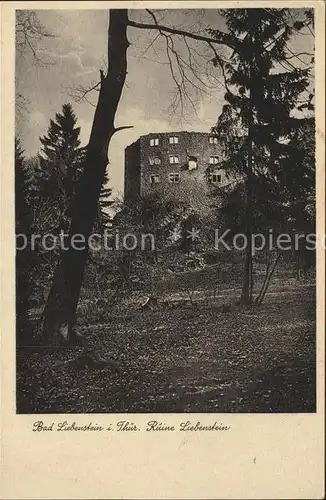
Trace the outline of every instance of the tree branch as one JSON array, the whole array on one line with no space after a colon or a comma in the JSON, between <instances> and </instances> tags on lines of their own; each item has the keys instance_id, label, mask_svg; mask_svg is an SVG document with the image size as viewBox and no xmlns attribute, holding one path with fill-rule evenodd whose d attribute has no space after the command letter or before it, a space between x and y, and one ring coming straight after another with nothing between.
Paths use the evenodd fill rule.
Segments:
<instances>
[{"instance_id":1,"label":"tree branch","mask_svg":"<svg viewBox=\"0 0 326 500\"><path fill-rule=\"evenodd\" d=\"M241 44L232 36L226 33L224 33L218 30L214 30L214 34L216 35L216 38L197 34L174 28L162 25L156 22L153 23L155 24L137 22L130 19L128 19L128 24L129 26L141 29L155 30L159 29L163 33L168 33L182 36L187 37L192 39L214 44L225 45L234 50L241 48ZM147 9L146 10L153 18L153 13Z\"/></svg>"},{"instance_id":2,"label":"tree branch","mask_svg":"<svg viewBox=\"0 0 326 500\"><path fill-rule=\"evenodd\" d=\"M49 38L54 38L57 36L46 30L45 26L40 22L35 11L33 10L17 10L16 13L15 29L16 37L16 48L18 53L22 56L28 51L32 53L34 60L37 65L51 65L54 63L44 61L42 57L38 55L39 50L38 47L39 43L44 39Z\"/></svg>"},{"instance_id":3,"label":"tree branch","mask_svg":"<svg viewBox=\"0 0 326 500\"><path fill-rule=\"evenodd\" d=\"M115 133L119 131L125 130L126 129L130 129L134 127L132 126L120 126L115 128Z\"/></svg>"}]
</instances>

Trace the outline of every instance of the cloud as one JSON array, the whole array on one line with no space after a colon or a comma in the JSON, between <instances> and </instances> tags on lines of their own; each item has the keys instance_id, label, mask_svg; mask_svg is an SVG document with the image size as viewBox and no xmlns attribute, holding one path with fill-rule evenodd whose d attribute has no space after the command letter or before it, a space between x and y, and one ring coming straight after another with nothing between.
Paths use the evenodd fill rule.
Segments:
<instances>
[{"instance_id":1,"label":"cloud","mask_svg":"<svg viewBox=\"0 0 326 500\"><path fill-rule=\"evenodd\" d=\"M86 53L85 49L81 50L71 50L67 52L64 52L52 50L42 50L42 58L47 61L51 62L51 65L55 66L56 71L63 71L74 76L81 76L81 75L93 73L98 70L98 64Z\"/></svg>"}]
</instances>

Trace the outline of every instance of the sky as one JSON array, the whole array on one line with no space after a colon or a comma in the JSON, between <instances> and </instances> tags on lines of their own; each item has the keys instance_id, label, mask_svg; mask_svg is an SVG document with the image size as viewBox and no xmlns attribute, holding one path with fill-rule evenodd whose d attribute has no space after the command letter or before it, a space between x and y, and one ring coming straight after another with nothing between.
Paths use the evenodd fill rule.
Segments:
<instances>
[{"instance_id":1,"label":"sky","mask_svg":"<svg viewBox=\"0 0 326 500\"><path fill-rule=\"evenodd\" d=\"M90 87L99 81L99 68L105 68L107 42L108 10L38 10L37 15L39 20L54 37L44 38L35 44L37 55L42 57L43 64L37 64L30 50L16 56L16 88L29 103L23 118L18 119L16 134L20 137L27 156L35 155L40 149L39 137L46 134L50 121L66 102L72 103L81 131L82 146L87 144L95 108L87 102L74 102L75 87ZM109 151L109 172L110 184L115 195L123 194L124 158L124 149L140 136L153 132L176 131L183 130L208 132L216 122L224 102L224 90L218 68L212 72L209 80L206 75L206 63L212 56L211 49L201 42L189 42L196 59L195 66L199 79L205 78L205 93L197 94L195 88L188 88L193 105L189 101L182 116L179 108L171 115L171 107L176 87L169 67L165 49L165 41L161 36L150 46L157 33L128 27L128 38L131 44L128 50L128 72L116 119L116 126L128 125L134 128L118 132L112 139ZM217 9L191 9L193 10L154 11L162 23L201 32L206 27L224 30L224 22ZM132 19L153 22L144 10L134 10L129 14ZM185 60L189 51L183 41L175 39L176 47ZM88 98L96 104L97 93L93 92ZM220 52L226 55L225 49L219 48ZM199 80L195 80L198 86L202 86Z\"/></svg>"}]
</instances>

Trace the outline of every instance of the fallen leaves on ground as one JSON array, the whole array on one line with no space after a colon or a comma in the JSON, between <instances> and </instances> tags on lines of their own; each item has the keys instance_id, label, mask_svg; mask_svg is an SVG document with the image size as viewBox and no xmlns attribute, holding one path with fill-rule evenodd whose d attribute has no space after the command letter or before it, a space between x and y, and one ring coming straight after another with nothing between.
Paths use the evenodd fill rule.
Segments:
<instances>
[{"instance_id":1,"label":"fallen leaves on ground","mask_svg":"<svg viewBox=\"0 0 326 500\"><path fill-rule=\"evenodd\" d=\"M314 288L308 286L282 293L282 289L270 294L261 306L249 309L239 307L223 312L212 304L200 303L196 308L183 304L173 308L142 311L137 308L108 312L104 323L79 326L89 345L95 348L104 359L112 359L115 363L102 369L79 368L76 359L81 352L80 348L58 348L20 349L17 354L17 412L22 413L41 413L204 412L315 412L315 317Z\"/></svg>"}]
</instances>

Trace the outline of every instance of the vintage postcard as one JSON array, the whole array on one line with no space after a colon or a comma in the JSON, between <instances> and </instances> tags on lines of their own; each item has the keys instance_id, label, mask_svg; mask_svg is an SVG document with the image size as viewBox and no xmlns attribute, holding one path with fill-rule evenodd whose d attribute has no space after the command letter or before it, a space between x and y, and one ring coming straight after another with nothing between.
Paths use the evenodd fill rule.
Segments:
<instances>
[{"instance_id":1,"label":"vintage postcard","mask_svg":"<svg viewBox=\"0 0 326 500\"><path fill-rule=\"evenodd\" d=\"M274 1L8 2L1 3L1 232L1 395L1 499L324 499L325 215L325 5L323 1Z\"/></svg>"}]
</instances>

